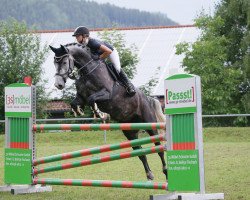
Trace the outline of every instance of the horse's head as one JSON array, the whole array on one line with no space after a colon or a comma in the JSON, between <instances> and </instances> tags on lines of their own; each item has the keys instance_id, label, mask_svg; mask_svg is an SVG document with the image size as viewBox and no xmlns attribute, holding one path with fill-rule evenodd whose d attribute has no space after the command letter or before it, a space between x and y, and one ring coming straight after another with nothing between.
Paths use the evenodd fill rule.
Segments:
<instances>
[{"instance_id":1,"label":"horse's head","mask_svg":"<svg viewBox=\"0 0 250 200\"><path fill-rule=\"evenodd\" d=\"M54 64L56 69L55 80L55 87L56 87L61 90L65 87L65 84L68 78L69 77L71 76L74 66L74 59L71 54L70 56L68 49L65 46L61 45L60 48L55 48L51 46L50 45L51 50L55 53L54 60Z\"/></svg>"}]
</instances>

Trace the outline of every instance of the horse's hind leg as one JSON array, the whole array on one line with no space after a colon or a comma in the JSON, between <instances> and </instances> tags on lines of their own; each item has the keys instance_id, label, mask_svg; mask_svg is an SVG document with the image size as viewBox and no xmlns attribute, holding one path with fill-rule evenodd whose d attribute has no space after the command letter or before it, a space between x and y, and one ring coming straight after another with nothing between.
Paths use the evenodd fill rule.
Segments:
<instances>
[{"instance_id":1,"label":"horse's hind leg","mask_svg":"<svg viewBox=\"0 0 250 200\"><path fill-rule=\"evenodd\" d=\"M168 178L167 168L164 155L164 152L159 152L158 154L161 160L162 164L163 173L165 174L167 180ZM157 135L157 132L152 130L147 130L147 131L151 137L152 136ZM156 142L154 143L156 146L161 144L160 142Z\"/></svg>"},{"instance_id":2,"label":"horse's hind leg","mask_svg":"<svg viewBox=\"0 0 250 200\"><path fill-rule=\"evenodd\" d=\"M153 180L154 178L153 174L149 167L146 155L141 155L143 156L138 156L141 161L142 161L146 174L148 180ZM138 130L124 130L123 132L125 136L126 136L128 140L131 140L138 139ZM133 150L142 149L141 145L133 147L132 146Z\"/></svg>"}]
</instances>

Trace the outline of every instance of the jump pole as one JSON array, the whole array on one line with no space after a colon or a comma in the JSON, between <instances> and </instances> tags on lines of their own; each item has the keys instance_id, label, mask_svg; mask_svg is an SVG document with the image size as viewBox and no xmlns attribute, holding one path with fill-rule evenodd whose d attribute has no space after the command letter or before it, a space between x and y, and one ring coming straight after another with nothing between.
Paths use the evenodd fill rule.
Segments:
<instances>
[{"instance_id":1,"label":"jump pole","mask_svg":"<svg viewBox=\"0 0 250 200\"><path fill-rule=\"evenodd\" d=\"M112 151L120 149L128 148L140 145L148 144L149 143L153 143L161 141L164 141L165 139L163 135L155 135L157 136L152 136L150 137L132 140L130 140L120 143L108 145L102 145L104 146L90 148L84 149L77 151L70 152L56 155L49 156L33 160L33 166L38 166L36 165L42 164L69 159L86 156L93 155L106 152Z\"/></svg>"},{"instance_id":2,"label":"jump pole","mask_svg":"<svg viewBox=\"0 0 250 200\"><path fill-rule=\"evenodd\" d=\"M138 130L142 129L147 130L151 130L164 129L166 124L164 123L114 123L112 124L37 124L33 125L33 129L34 131L63 130L79 131L84 130L86 131L91 130Z\"/></svg>"},{"instance_id":3,"label":"jump pole","mask_svg":"<svg viewBox=\"0 0 250 200\"><path fill-rule=\"evenodd\" d=\"M163 145L159 145L157 146L144 148L136 150L125 152L107 155L98 157L94 157L84 160L61 164L55 166L51 166L39 169L34 169L34 175L55 171L63 170L72 168L90 165L107 162L124 159L138 156L150 154L155 153L162 152L164 151L164 147Z\"/></svg>"},{"instance_id":4,"label":"jump pole","mask_svg":"<svg viewBox=\"0 0 250 200\"><path fill-rule=\"evenodd\" d=\"M167 183L161 183L145 182L125 181L120 181L100 180L89 180L69 179L58 179L46 178L43 178L39 179L34 179L34 183L36 184L40 184L59 185L78 186L83 186L102 187L106 187L125 188L129 188L148 189L159 189L166 190L167 188Z\"/></svg>"},{"instance_id":5,"label":"jump pole","mask_svg":"<svg viewBox=\"0 0 250 200\"><path fill-rule=\"evenodd\" d=\"M151 200L179 199L183 200L218 199L224 199L224 193L205 194L205 187L204 165L203 148L202 119L201 94L201 82L199 76L188 74L178 74L165 78L165 104L166 124L167 156L168 178L168 191L174 192L166 195L155 195L150 197Z\"/></svg>"}]
</instances>

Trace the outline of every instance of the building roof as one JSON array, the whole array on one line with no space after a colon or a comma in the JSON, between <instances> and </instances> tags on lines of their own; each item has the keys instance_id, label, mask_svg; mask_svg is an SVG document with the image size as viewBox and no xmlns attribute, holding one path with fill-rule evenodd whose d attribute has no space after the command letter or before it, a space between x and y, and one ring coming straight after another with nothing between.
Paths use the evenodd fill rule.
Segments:
<instances>
[{"instance_id":1,"label":"building roof","mask_svg":"<svg viewBox=\"0 0 250 200\"><path fill-rule=\"evenodd\" d=\"M44 109L48 112L64 111L67 112L71 111L71 106L68 104L61 100L52 100L54 101L49 101L47 105L46 104L46 109Z\"/></svg>"},{"instance_id":2,"label":"building roof","mask_svg":"<svg viewBox=\"0 0 250 200\"><path fill-rule=\"evenodd\" d=\"M184 55L175 55L175 45L181 42L195 42L200 34L200 30L192 25L185 26L148 27L138 28L123 28L119 29L124 36L127 45L135 44L138 47L139 62L136 67L137 68L137 72L132 81L137 87L143 85L149 81L152 77L156 77L159 81L158 83L152 92L151 96L160 96L164 95L164 79L169 75L183 72L181 65ZM60 44L66 44L71 42L75 42L75 38L72 37L73 30L61 30L57 31L43 31L41 34L41 38L42 44L48 44L58 48ZM43 66L44 72L45 72L44 77L48 79L48 83L46 86L49 92L53 90L52 97L61 97L61 91L55 89L54 84L54 77L55 71L53 61L54 54L51 50ZM99 29L91 31L91 37L98 38L97 31L102 31ZM73 81L68 81L67 84L73 84Z\"/></svg>"}]
</instances>

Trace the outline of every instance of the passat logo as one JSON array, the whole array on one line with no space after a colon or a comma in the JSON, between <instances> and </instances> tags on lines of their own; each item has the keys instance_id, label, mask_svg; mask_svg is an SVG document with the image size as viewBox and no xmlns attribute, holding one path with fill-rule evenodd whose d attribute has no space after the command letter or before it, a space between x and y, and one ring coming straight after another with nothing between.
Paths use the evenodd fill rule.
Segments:
<instances>
[{"instance_id":1,"label":"passat logo","mask_svg":"<svg viewBox=\"0 0 250 200\"><path fill-rule=\"evenodd\" d=\"M174 103L176 103L174 104L179 103L194 102L194 87L190 87L192 88L185 91L177 92L172 91L167 89L166 92L166 104Z\"/></svg>"}]
</instances>

